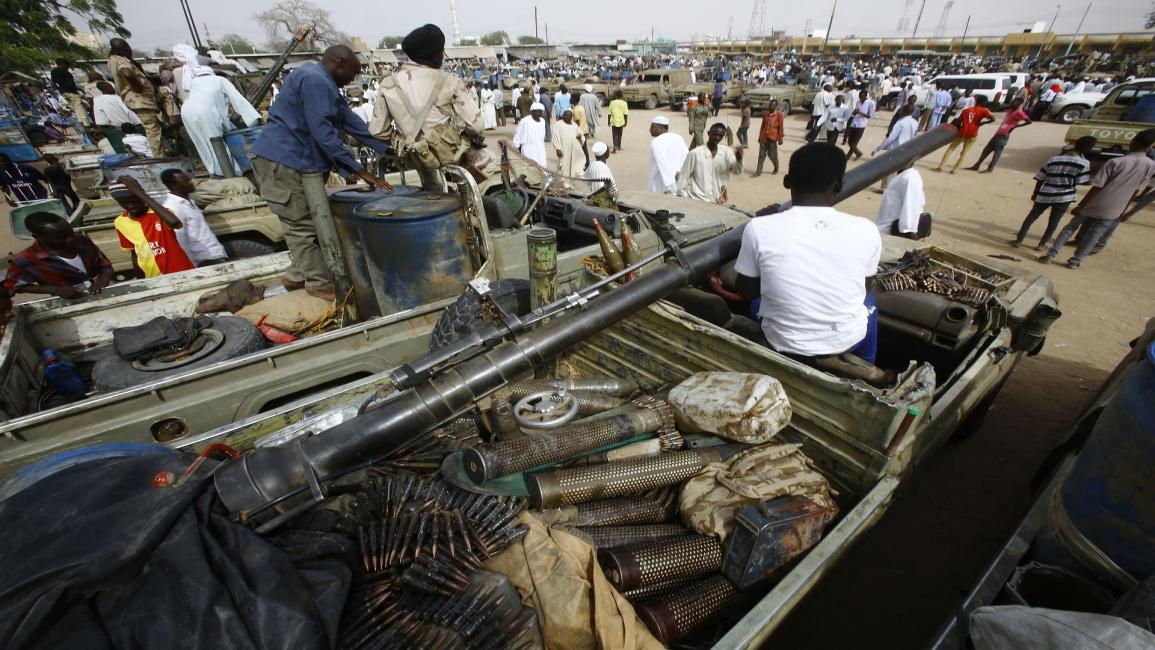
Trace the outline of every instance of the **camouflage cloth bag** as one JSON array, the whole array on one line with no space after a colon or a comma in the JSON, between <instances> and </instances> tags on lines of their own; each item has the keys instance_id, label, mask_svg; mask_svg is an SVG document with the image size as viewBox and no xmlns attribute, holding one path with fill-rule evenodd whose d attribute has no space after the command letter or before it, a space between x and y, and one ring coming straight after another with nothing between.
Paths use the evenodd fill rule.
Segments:
<instances>
[{"instance_id":1,"label":"camouflage cloth bag","mask_svg":"<svg viewBox=\"0 0 1155 650\"><path fill-rule=\"evenodd\" d=\"M716 536L724 540L732 529L735 515L742 507L785 496L805 496L821 507L831 509L831 518L839 511L832 497L837 494L830 486L825 477L815 469L812 462L801 450L801 444L768 444L751 448L736 455L728 461L710 464L683 485L679 498L679 511L684 524L699 533Z\"/></svg>"},{"instance_id":2,"label":"camouflage cloth bag","mask_svg":"<svg viewBox=\"0 0 1155 650\"><path fill-rule=\"evenodd\" d=\"M789 423L792 413L788 398L779 380L766 375L729 372L703 372L694 374L670 391L668 398L680 431L687 433L713 433L742 443L759 444L767 442Z\"/></svg>"}]
</instances>

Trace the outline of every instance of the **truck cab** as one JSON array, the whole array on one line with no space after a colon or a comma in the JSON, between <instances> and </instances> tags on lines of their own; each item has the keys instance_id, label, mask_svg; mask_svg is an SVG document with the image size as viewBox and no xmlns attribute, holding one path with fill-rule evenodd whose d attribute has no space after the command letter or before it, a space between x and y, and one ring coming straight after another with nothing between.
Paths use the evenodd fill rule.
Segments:
<instances>
[{"instance_id":1,"label":"truck cab","mask_svg":"<svg viewBox=\"0 0 1155 650\"><path fill-rule=\"evenodd\" d=\"M672 87L676 84L688 84L691 80L691 71L687 69L652 69L643 71L638 75L635 82L626 86L623 90L624 100L631 105L640 105L649 110L653 110L659 106L671 103L672 97Z\"/></svg>"},{"instance_id":2,"label":"truck cab","mask_svg":"<svg viewBox=\"0 0 1155 650\"><path fill-rule=\"evenodd\" d=\"M1068 130L1065 139L1069 144L1086 135L1094 136L1098 141L1096 153L1105 157L1114 157L1126 154L1131 140L1141 131L1155 127L1155 112L1149 108L1151 99L1143 99L1155 92L1155 78L1143 78L1122 84L1112 89L1087 119L1075 121Z\"/></svg>"}]
</instances>

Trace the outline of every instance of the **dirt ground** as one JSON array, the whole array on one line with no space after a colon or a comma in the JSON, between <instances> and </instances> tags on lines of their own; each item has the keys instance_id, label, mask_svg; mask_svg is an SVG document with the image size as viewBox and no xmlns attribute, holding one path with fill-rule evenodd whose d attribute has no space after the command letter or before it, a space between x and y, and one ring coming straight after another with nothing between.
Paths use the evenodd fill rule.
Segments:
<instances>
[{"instance_id":1,"label":"dirt ground","mask_svg":"<svg viewBox=\"0 0 1155 650\"><path fill-rule=\"evenodd\" d=\"M1032 248L1012 249L1007 244L1030 206L1031 176L1061 145L1066 126L1043 122L1016 131L994 175L960 171L954 175L930 171L938 157L918 163L925 182L929 210L937 216L932 242L983 258L991 254L1015 256L1026 270L1046 273L1057 286L1064 314L1051 331L1042 355L1024 360L1005 387L983 429L967 441L948 444L911 479L882 521L860 540L772 638L769 647L853 647L866 638L885 639L886 646L898 649L924 647L1007 538L1030 503L1029 483L1044 456L1067 435L1071 422L1155 311L1155 291L1144 283L1155 272L1155 219L1150 208L1120 228L1107 249L1073 272L1058 264L1045 267L1035 262ZM621 151L608 162L623 189L646 189L649 167L649 121L656 113L670 118L672 131L688 138L685 115L662 108L655 111L632 110ZM738 207L751 211L790 198L781 181L790 153L802 144L806 117L798 112L788 118L779 174L750 178L757 147L745 157L749 170L730 182L730 198ZM865 191L840 204L841 210L873 218L881 196ZM867 152L882 140L891 113L880 111L867 131L860 148ZM0 254L17 250L26 244L10 237L6 210L0 209ZM970 165L996 127L986 126L964 165ZM487 135L493 147L497 138L512 139L513 122ZM737 129L737 110L725 108L717 119ZM749 138L754 143L759 122L755 118ZM603 125L598 135L609 143L609 129ZM1037 222L1031 237L1040 237L1043 226Z\"/></svg>"},{"instance_id":2,"label":"dirt ground","mask_svg":"<svg viewBox=\"0 0 1155 650\"><path fill-rule=\"evenodd\" d=\"M1056 285L1064 314L1052 329L1042 354L1023 360L1003 390L983 428L969 440L948 444L912 478L879 524L867 532L774 635L766 647L830 648L859 646L863 639L885 639L886 648L924 648L1004 543L1032 501L1028 484L1048 452L1065 438L1073 420L1155 311L1155 291L1144 284L1155 269L1155 216L1149 208L1121 226L1105 251L1088 259L1077 272L1059 264L1039 265L1032 248L1012 249L1006 242L1014 235L1029 208L1034 172L1061 147L1067 127L1054 123L1039 123L1016 130L994 174L932 172L941 154L917 163L925 183L929 211L935 213L935 231L929 241L978 257L1011 254L1026 271L1046 273ZM659 113L671 119L671 130L688 138L685 115L660 108L655 111L632 110L623 141L624 150L608 159L618 184L624 189L645 189L649 171L649 121ZM730 199L736 206L749 211L790 198L781 181L790 153L802 145L806 116L799 112L788 117L779 173L752 178L757 146L746 155L747 172L730 180ZM844 211L873 218L881 196L865 191L839 205ZM878 112L859 147L867 153L882 140L891 112ZM973 164L996 125L987 125L963 165ZM738 110L725 108L717 119L737 129ZM1042 235L1043 224L1037 221L1028 241L1034 243ZM490 134L511 139L513 123ZM610 133L603 125L597 137L609 143ZM754 143L759 121L755 117L749 137Z\"/></svg>"}]
</instances>

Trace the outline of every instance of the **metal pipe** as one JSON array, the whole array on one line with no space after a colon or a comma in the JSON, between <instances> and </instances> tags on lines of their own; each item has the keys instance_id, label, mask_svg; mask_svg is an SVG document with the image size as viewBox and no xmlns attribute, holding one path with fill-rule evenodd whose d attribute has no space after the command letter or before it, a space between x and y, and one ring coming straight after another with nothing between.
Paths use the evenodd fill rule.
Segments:
<instances>
[{"instance_id":1,"label":"metal pipe","mask_svg":"<svg viewBox=\"0 0 1155 650\"><path fill-rule=\"evenodd\" d=\"M409 390L400 391L376 408L289 447L259 448L222 467L213 478L222 501L231 512L243 513L276 500L327 477L382 456L406 442L446 422L455 415L472 407L476 401L560 354L687 285L704 279L707 273L738 257L744 225L684 251L679 261L670 261L620 288L592 298L581 311L561 314L549 323L459 363ZM949 143L957 132L953 126L946 125L934 128L890 152L854 168L846 173L837 202L869 186L906 164Z\"/></svg>"},{"instance_id":2,"label":"metal pipe","mask_svg":"<svg viewBox=\"0 0 1155 650\"><path fill-rule=\"evenodd\" d=\"M222 171L222 175L226 178L232 178L236 176L233 159L222 137L210 137L210 143L219 166Z\"/></svg>"},{"instance_id":3,"label":"metal pipe","mask_svg":"<svg viewBox=\"0 0 1155 650\"><path fill-rule=\"evenodd\" d=\"M353 285L351 275L345 261L325 185L325 173L301 173L303 190L315 230L318 244L329 270L338 304L344 302L346 313L351 323L357 320L355 301L344 299L349 295Z\"/></svg>"},{"instance_id":4,"label":"metal pipe","mask_svg":"<svg viewBox=\"0 0 1155 650\"><path fill-rule=\"evenodd\" d=\"M247 99L255 107L259 107L260 103L271 88L276 78L292 53L308 35L312 28L308 26L304 26L295 34L283 53L265 75L257 87Z\"/></svg>"}]
</instances>

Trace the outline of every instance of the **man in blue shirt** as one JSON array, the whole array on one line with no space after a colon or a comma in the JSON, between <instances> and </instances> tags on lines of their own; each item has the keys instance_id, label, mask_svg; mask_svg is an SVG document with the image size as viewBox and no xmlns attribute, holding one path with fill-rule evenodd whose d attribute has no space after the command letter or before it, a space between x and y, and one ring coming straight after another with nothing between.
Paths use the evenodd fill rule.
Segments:
<instances>
[{"instance_id":1,"label":"man in blue shirt","mask_svg":"<svg viewBox=\"0 0 1155 650\"><path fill-rule=\"evenodd\" d=\"M282 281L286 288L292 290L304 288L312 295L326 299L336 299L332 281L319 246L305 185L309 185L312 196L323 196L326 175L332 168L352 179L356 177L382 189L391 190L389 185L365 170L340 139L340 132L346 133L382 155L389 151L388 144L371 136L364 121L349 108L339 89L352 81L360 71L360 61L348 46L338 45L326 49L321 62L310 62L296 68L287 76L283 87L269 111L267 124L253 146L253 168L262 196L282 222L292 262Z\"/></svg>"}]
</instances>

